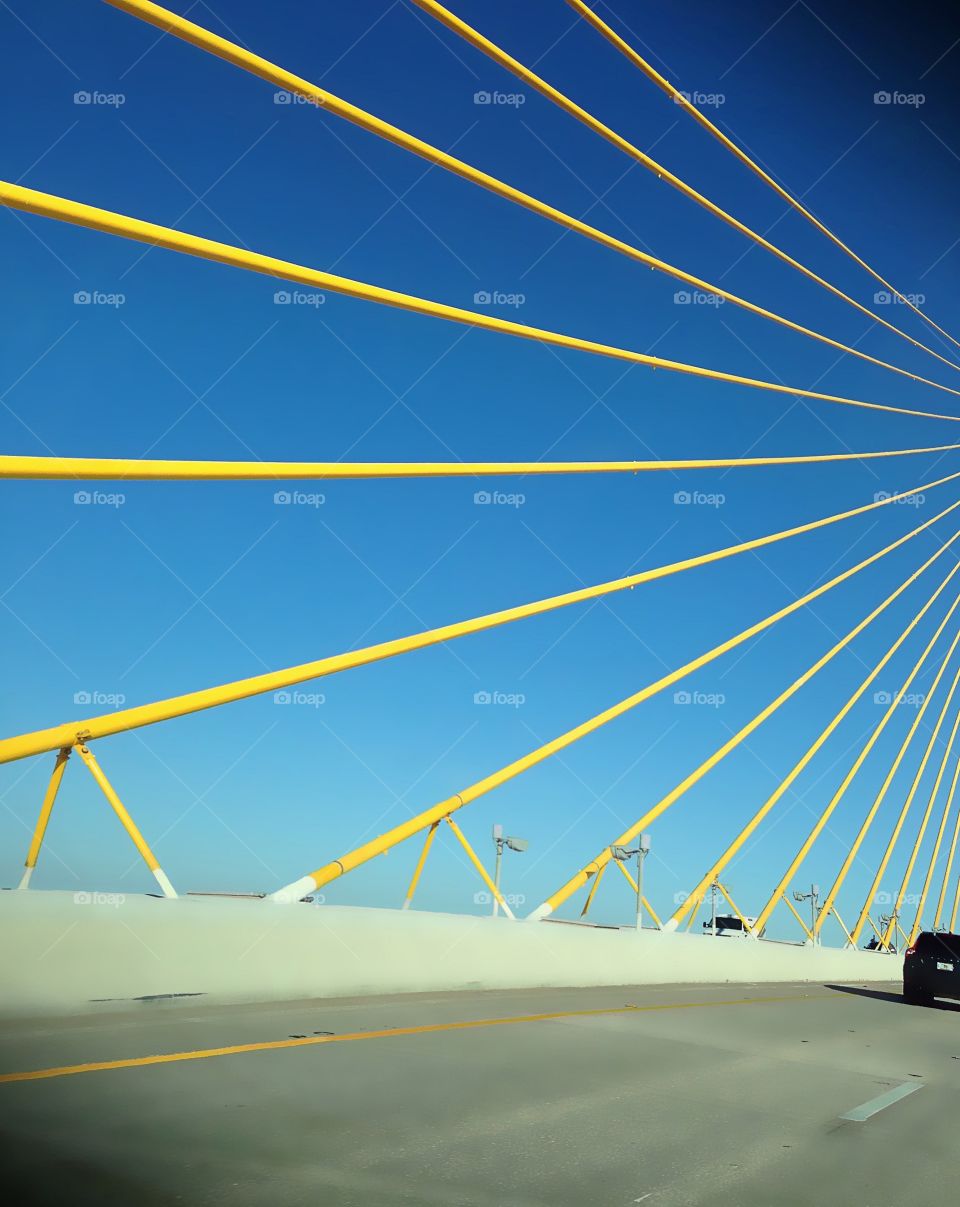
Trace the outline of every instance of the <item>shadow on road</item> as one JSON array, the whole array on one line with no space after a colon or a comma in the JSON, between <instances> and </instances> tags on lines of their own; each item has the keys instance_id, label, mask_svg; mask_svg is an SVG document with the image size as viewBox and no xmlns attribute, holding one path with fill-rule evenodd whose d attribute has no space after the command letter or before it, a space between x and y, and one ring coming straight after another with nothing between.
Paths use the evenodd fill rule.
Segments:
<instances>
[{"instance_id":1,"label":"shadow on road","mask_svg":"<svg viewBox=\"0 0 960 1207\"><path fill-rule=\"evenodd\" d=\"M924 1006L907 1002L900 993L877 990L861 986L856 986L828 984L825 988L838 992L885 1001L901 1005L909 1006L914 1009L936 1009L951 1012L960 1012L960 1004L950 1001L934 1000L928 1005Z\"/></svg>"}]
</instances>

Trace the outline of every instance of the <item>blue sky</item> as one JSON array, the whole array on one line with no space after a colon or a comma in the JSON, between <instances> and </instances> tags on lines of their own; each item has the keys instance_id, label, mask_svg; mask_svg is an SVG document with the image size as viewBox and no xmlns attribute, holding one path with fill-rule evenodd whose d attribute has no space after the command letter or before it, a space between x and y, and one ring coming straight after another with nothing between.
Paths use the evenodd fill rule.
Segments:
<instances>
[{"instance_id":1,"label":"blue sky","mask_svg":"<svg viewBox=\"0 0 960 1207\"><path fill-rule=\"evenodd\" d=\"M324 499L277 506L274 483L97 485L113 502L75 503L76 483L5 483L4 654L3 733L14 734L108 709L81 704L85 694L134 704L299 662L592 583L806 521L960 470L954 454L824 466L611 477L296 484ZM768 455L908 447L957 441L956 425L795 400L549 348L336 297L278 306L276 281L6 211L0 218L8 286L3 295L3 448L21 454L344 460L509 460ZM736 372L898 405L960 412L954 400L733 308L676 304L678 285L305 105L276 104L273 87L106 6L3 3L5 104L19 116L7 131L4 176L22 184L364 280L472 308L478 291L512 296L493 311L523 322ZM955 499L952 488L714 567L310 685L306 702L278 704L270 696L101 742L97 754L179 889L271 890L455 792L707 649L907 531ZM949 330L958 330L956 195L960 177L955 78L958 28L880 4L869 19L804 3L666 6L617 0L600 11L682 88L724 98L708 112L872 264ZM188 15L306 78L629 242L847 343L953 386L956 375L754 247L405 3L244 3L192 6ZM510 857L505 887L534 906L753 715L911 573L958 525L949 519L681 687L723 702L683 706L670 691L464 811L460 823L486 859L493 821L530 839L529 854ZM456 11L695 186L869 305L878 286L752 176L558 0L463 0ZM845 653L656 825L648 879L652 902L667 912L788 770L955 563L949 552ZM756 912L881 713L872 692L896 689L955 594L948 591L725 877L744 912ZM153 887L83 768L70 766L35 885L139 891ZM903 707L797 879L828 884L913 716ZM0 768L3 883L15 883L53 756ZM334 885L330 902L396 905L416 857L417 840ZM417 900L422 907L474 912L477 883L447 836L436 846ZM840 903L854 913L921 754L917 741ZM629 920L627 886L608 882L597 897L598 919ZM901 306L875 309L924 341L938 338ZM939 744L907 828L913 836L943 749ZM476 105L476 92L523 93L523 104ZM922 94L923 104L875 105L876 91ZM520 492L522 502L477 505L476 491ZM692 490L723 497L718 506L674 502ZM75 104L78 91L113 95L117 103ZM484 691L523 699L511 704L475 704ZM953 630L948 630L917 687L929 681ZM899 852L885 888L896 889L906 852ZM774 930L796 933L784 909ZM81 292L115 300L76 304Z\"/></svg>"}]
</instances>

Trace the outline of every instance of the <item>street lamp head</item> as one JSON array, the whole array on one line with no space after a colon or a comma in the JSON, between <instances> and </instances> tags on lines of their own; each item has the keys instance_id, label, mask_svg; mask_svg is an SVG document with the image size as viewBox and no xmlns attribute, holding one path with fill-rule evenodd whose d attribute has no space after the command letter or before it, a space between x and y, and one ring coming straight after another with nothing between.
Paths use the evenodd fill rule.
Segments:
<instances>
[{"instance_id":1,"label":"street lamp head","mask_svg":"<svg viewBox=\"0 0 960 1207\"><path fill-rule=\"evenodd\" d=\"M626 847L614 845L610 848L613 858L619 862L624 862L630 858L633 852Z\"/></svg>"},{"instance_id":2,"label":"street lamp head","mask_svg":"<svg viewBox=\"0 0 960 1207\"><path fill-rule=\"evenodd\" d=\"M525 852L528 848L528 840L518 837L508 836L505 841L508 848L516 852Z\"/></svg>"},{"instance_id":3,"label":"street lamp head","mask_svg":"<svg viewBox=\"0 0 960 1207\"><path fill-rule=\"evenodd\" d=\"M503 836L503 824L495 823L492 828L492 836L495 841L500 840Z\"/></svg>"},{"instance_id":4,"label":"street lamp head","mask_svg":"<svg viewBox=\"0 0 960 1207\"><path fill-rule=\"evenodd\" d=\"M647 854L651 848L651 836L650 832L644 832L640 835L639 844L639 849L643 854Z\"/></svg>"}]
</instances>

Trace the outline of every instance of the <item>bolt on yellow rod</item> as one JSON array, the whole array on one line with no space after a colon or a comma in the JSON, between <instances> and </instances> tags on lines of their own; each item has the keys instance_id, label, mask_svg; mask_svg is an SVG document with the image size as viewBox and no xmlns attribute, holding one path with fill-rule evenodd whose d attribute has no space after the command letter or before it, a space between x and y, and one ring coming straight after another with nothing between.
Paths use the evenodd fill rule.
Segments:
<instances>
[{"instance_id":1,"label":"bolt on yellow rod","mask_svg":"<svg viewBox=\"0 0 960 1207\"><path fill-rule=\"evenodd\" d=\"M953 803L960 771L960 759L958 759L946 799L928 867L919 898L913 925L910 931L910 943L912 944L920 930L923 912L929 892ZM960 711L958 713L944 758L944 766L952 752L960 722Z\"/></svg>"},{"instance_id":2,"label":"bolt on yellow rod","mask_svg":"<svg viewBox=\"0 0 960 1207\"><path fill-rule=\"evenodd\" d=\"M852 941L855 946L867 921L871 921L869 911L873 903L910 808L929 754L928 750L915 777L911 788L902 806L884 853L874 872L874 876L851 934ZM958 629L929 689L925 694L917 714L900 746L878 794L876 808L872 808L868 820L872 819L887 793L915 737L960 641L960 629ZM849 853L843 867L848 868ZM884 936L877 935L882 941Z\"/></svg>"},{"instance_id":3,"label":"bolt on yellow rod","mask_svg":"<svg viewBox=\"0 0 960 1207\"><path fill-rule=\"evenodd\" d=\"M953 867L958 841L960 837L960 809L958 809L953 831L953 835L944 871L940 892L938 898L933 925L935 930L939 928L941 924L951 872ZM958 764L951 787L951 798L955 792L958 774L960 774L960 760Z\"/></svg>"},{"instance_id":4,"label":"bolt on yellow rod","mask_svg":"<svg viewBox=\"0 0 960 1207\"><path fill-rule=\"evenodd\" d=\"M891 702L866 741L851 766L810 830L797 853L788 866L757 918L755 929L758 933L766 926L779 900L784 897L790 883L844 797L850 785L858 774L896 709L896 702ZM874 673L874 677L913 630L939 595L946 587L960 568L959 561L950 570L938 589L891 649ZM814 924L814 934L818 933L815 919Z\"/></svg>"},{"instance_id":5,"label":"bolt on yellow rod","mask_svg":"<svg viewBox=\"0 0 960 1207\"><path fill-rule=\"evenodd\" d=\"M272 894L271 900L285 903L298 901L302 896L334 880L477 799L628 712L653 696L776 624L906 543L960 505L958 500L926 522L770 615L577 726L367 843Z\"/></svg>"},{"instance_id":6,"label":"bolt on yellow rod","mask_svg":"<svg viewBox=\"0 0 960 1207\"><path fill-rule=\"evenodd\" d=\"M77 747L78 753L106 798L141 857L156 879L165 897L176 898L177 894L172 885L146 841L99 765L96 758L86 745L82 744Z\"/></svg>"},{"instance_id":7,"label":"bolt on yellow rod","mask_svg":"<svg viewBox=\"0 0 960 1207\"><path fill-rule=\"evenodd\" d=\"M71 751L69 747L59 750L44 797L28 851L22 876L18 888L24 890L28 888L38 859L49 821L57 796Z\"/></svg>"},{"instance_id":8,"label":"bolt on yellow rod","mask_svg":"<svg viewBox=\"0 0 960 1207\"><path fill-rule=\"evenodd\" d=\"M750 721L734 734L614 841L612 845L626 845L677 802L683 795L743 742L840 652L922 574L944 551L943 547L792 683ZM708 887L717 880L722 869L780 797L775 793L716 865L707 873L687 900L675 912L665 925L666 930L674 930L689 911L695 907ZM533 912L533 918L547 917L558 908L610 859L610 849L608 845ZM788 778L777 791L781 795L793 780ZM859 691L865 691L873 677L866 680ZM843 716L839 713L832 724L835 728ZM815 752L811 748L806 757L809 762ZM792 774L797 775L802 768L798 765ZM847 708L853 707L855 696L848 703ZM826 732L820 740L826 741Z\"/></svg>"},{"instance_id":9,"label":"bolt on yellow rod","mask_svg":"<svg viewBox=\"0 0 960 1207\"><path fill-rule=\"evenodd\" d=\"M0 479L139 480L159 481L314 479L323 480L434 478L492 476L670 472L723 468L749 468L871 460L960 450L960 443L934 446L874 451L790 456L579 462L411 462L375 463L170 460L0 455Z\"/></svg>"},{"instance_id":10,"label":"bolt on yellow rod","mask_svg":"<svg viewBox=\"0 0 960 1207\"><path fill-rule=\"evenodd\" d=\"M864 269L902 304L910 308L943 337L960 347L960 343L933 320L908 297L894 287L807 209L704 114L684 93L679 91L630 45L581 0L567 0L568 4L678 105L682 108L739 160L856 263Z\"/></svg>"},{"instance_id":11,"label":"bolt on yellow rod","mask_svg":"<svg viewBox=\"0 0 960 1207\"><path fill-rule=\"evenodd\" d=\"M435 0L412 0L415 4L468 43L543 95L554 104L701 207L872 320L882 325L917 347L954 368L959 366L867 308L713 202L550 84ZM130 0L119 0L123 5Z\"/></svg>"},{"instance_id":12,"label":"bolt on yellow rod","mask_svg":"<svg viewBox=\"0 0 960 1207\"><path fill-rule=\"evenodd\" d=\"M912 726L870 807L819 910L814 926L814 934L818 936L832 909L836 917L835 901L881 806L914 734L919 726L926 708L945 672L960 637L959 631L952 644L948 645L931 687L924 697L921 710L915 718ZM950 607L892 700L869 740L873 744L901 704L927 659L960 605L959 595ZM851 944L856 944L851 936Z\"/></svg>"},{"instance_id":13,"label":"bolt on yellow rod","mask_svg":"<svg viewBox=\"0 0 960 1207\"><path fill-rule=\"evenodd\" d=\"M829 337L746 300L722 288L663 261L526 193L423 141L236 44L148 0L106 0L112 5L181 38L185 41L283 89L303 97L322 109L508 200L688 285L695 289L714 294L753 313L861 359L937 388L950 389Z\"/></svg>"},{"instance_id":14,"label":"bolt on yellow rod","mask_svg":"<svg viewBox=\"0 0 960 1207\"><path fill-rule=\"evenodd\" d=\"M926 805L893 908L891 919L884 936L884 944L888 946L891 939L895 921L899 919L906 894L933 809L934 805L946 768L948 757L960 723L960 711L958 713L951 736L945 749ZM958 668L942 708L929 741L925 757L929 757L937 740L940 730L960 681L960 666Z\"/></svg>"},{"instance_id":15,"label":"bolt on yellow rod","mask_svg":"<svg viewBox=\"0 0 960 1207\"><path fill-rule=\"evenodd\" d=\"M0 740L0 764L63 747L112 735L216 707L392 657L626 589L738 555L866 513L959 479L960 472L843 512L759 538L599 584L341 654L147 704Z\"/></svg>"},{"instance_id":16,"label":"bolt on yellow rod","mask_svg":"<svg viewBox=\"0 0 960 1207\"><path fill-rule=\"evenodd\" d=\"M919 410L823 393L668 359L523 324L484 313L453 306L297 264L24 187L0 181L0 204L13 208L205 259L419 314L530 340L715 381L722 381L764 391L883 412L960 422L960 416Z\"/></svg>"}]
</instances>

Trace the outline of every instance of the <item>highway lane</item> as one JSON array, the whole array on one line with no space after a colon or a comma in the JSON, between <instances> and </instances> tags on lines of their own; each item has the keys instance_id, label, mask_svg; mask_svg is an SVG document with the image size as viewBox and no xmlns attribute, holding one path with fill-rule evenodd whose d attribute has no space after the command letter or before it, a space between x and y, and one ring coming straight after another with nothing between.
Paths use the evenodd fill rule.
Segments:
<instances>
[{"instance_id":1,"label":"highway lane","mask_svg":"<svg viewBox=\"0 0 960 1207\"><path fill-rule=\"evenodd\" d=\"M0 1071L9 1074L54 1071L41 1079L0 1082L4 1178L22 1203L298 1205L540 1207L649 1203L653 1207L711 1204L715 1207L938 1205L951 1198L960 1102L960 1007L925 1009L903 1005L898 986L687 986L421 995L215 1008L198 999L103 1005L104 1014L80 1019L10 1022L0 1028ZM96 1062L120 1062L107 1069L62 1071ZM178 1055L166 1064L141 1063L156 1054Z\"/></svg>"}]
</instances>

